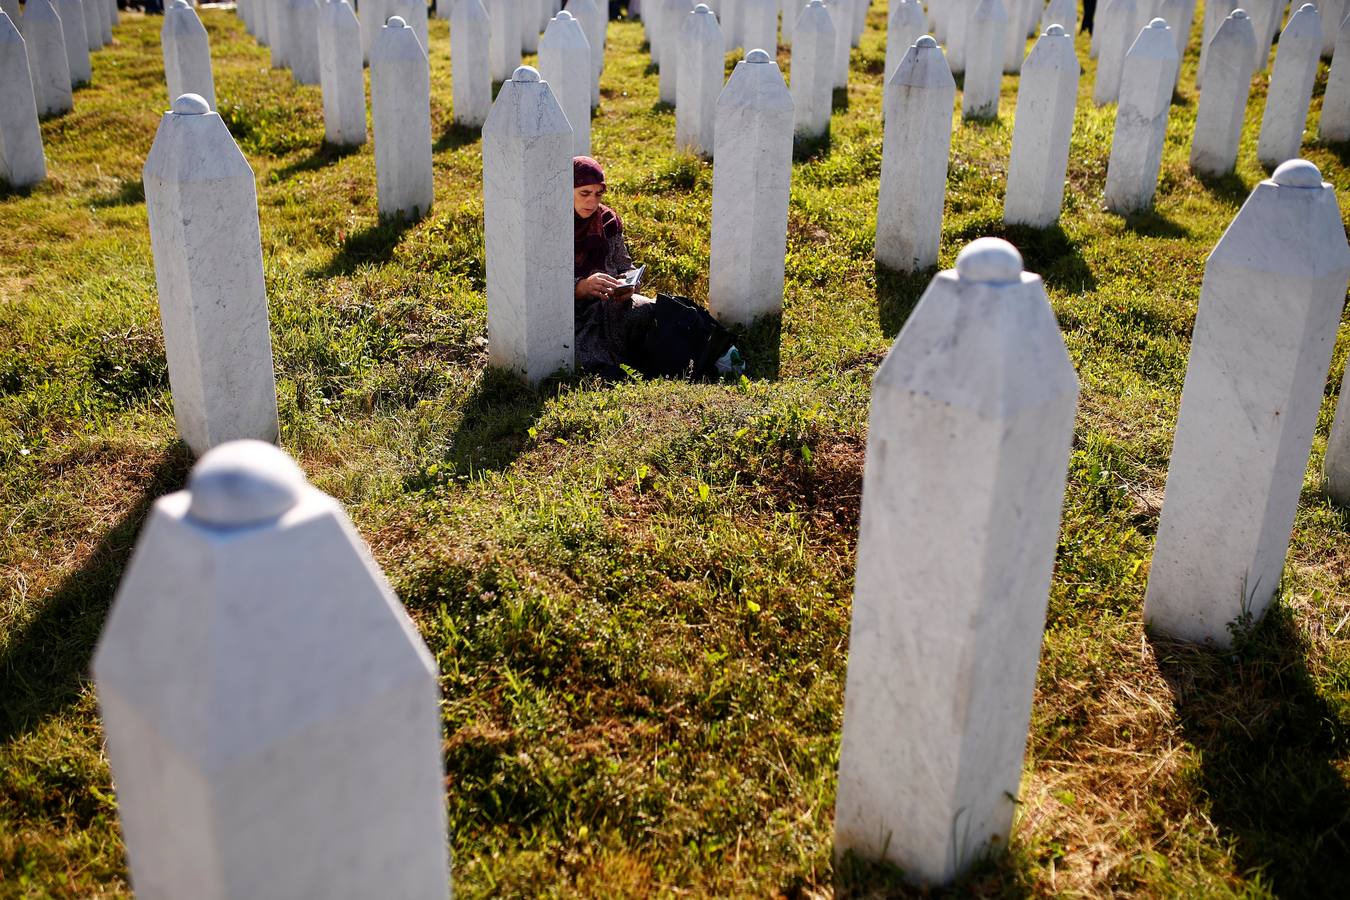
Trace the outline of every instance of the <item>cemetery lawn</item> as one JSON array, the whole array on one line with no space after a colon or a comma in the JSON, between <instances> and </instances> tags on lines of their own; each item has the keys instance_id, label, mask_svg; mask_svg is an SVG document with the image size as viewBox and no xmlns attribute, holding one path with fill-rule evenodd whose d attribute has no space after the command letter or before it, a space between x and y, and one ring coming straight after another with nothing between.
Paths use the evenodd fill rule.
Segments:
<instances>
[{"instance_id":1,"label":"cemetery lawn","mask_svg":"<svg viewBox=\"0 0 1350 900\"><path fill-rule=\"evenodd\" d=\"M874 5L849 87L837 97L832 144L801 155L793 170L784 321L743 337L753 368L740 384L550 382L537 394L486 372L479 138L451 126L447 23L432 21L436 207L415 225L377 223L372 145L348 153L324 147L319 89L293 86L227 11L205 10L223 116L257 173L283 439L317 486L343 500L430 646L442 673L448 799L457 895L897 895L895 872L831 861L831 826L869 380L928 279L878 273L872 265L886 5ZM1001 202L1017 79L1005 77L1000 120L955 128L943 237L942 265L976 236L1006 236L1045 281L1083 387L1016 831L1010 851L977 870L957 895L1331 897L1350 870L1350 517L1319 493L1322 450L1350 343L1350 318L1342 322L1278 606L1227 655L1146 639L1141 607L1205 257L1261 174L1253 159L1265 82L1255 79L1237 176L1202 182L1187 169L1200 15L1172 113L1155 213L1125 221L1100 209L1115 108L1093 109L1087 43L1062 227L1042 232L1002 226ZM113 592L151 500L183 485L191 460L174 433L140 172L166 100L158 37L161 19L125 13L113 46L94 54L93 86L77 92L75 112L43 123L51 179L30 192L0 192L0 897L126 896L130 893L88 662ZM638 24L614 23L593 140L636 257L656 288L705 296L712 166L673 155L673 112L660 106ZM1350 210L1350 146L1304 146Z\"/></svg>"}]
</instances>

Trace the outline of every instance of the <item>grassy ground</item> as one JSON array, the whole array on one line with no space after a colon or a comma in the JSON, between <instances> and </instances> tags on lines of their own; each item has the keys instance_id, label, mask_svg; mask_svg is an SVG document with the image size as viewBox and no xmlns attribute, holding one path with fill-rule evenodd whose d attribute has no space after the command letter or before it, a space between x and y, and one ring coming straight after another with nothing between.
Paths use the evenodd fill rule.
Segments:
<instances>
[{"instance_id":1,"label":"grassy ground","mask_svg":"<svg viewBox=\"0 0 1350 900\"><path fill-rule=\"evenodd\" d=\"M223 115L257 173L284 443L318 486L344 500L425 636L443 672L446 780L459 895L898 894L893 872L832 866L830 833L869 378L927 280L875 272L872 260L885 6L876 5L833 122L833 143L801 158L794 167L782 331L749 334L753 376L738 385L552 383L536 394L487 374L478 138L451 127L447 26L432 22L436 208L413 227L377 223L371 145L350 154L323 147L320 93L274 71L231 14L206 10ZM1172 110L1156 213L1125 221L1100 209L1115 108L1093 109L1087 48L1062 227L1043 232L1004 228L999 217L1017 79L1005 78L1000 120L955 128L943 242L944 266L970 238L1005 235L1045 279L1083 387L1016 835L1010 852L972 875L959 892L989 896L1329 896L1344 887L1350 832L1350 514L1319 494L1321 455L1350 338L1343 320L1278 606L1230 655L1150 641L1141 634L1140 609L1205 257L1261 174L1253 159L1265 81L1256 78L1237 176L1202 182L1187 170L1197 36ZM155 20L127 14L71 114L43 122L51 179L31 192L0 194L0 572L0 896L124 896L129 890L87 661L150 500L181 485L191 461L174 435L140 174L165 98ZM660 106L638 25L614 23L594 137L635 254L658 288L704 295L712 165L673 156L673 112ZM1346 203L1348 147L1306 148Z\"/></svg>"}]
</instances>

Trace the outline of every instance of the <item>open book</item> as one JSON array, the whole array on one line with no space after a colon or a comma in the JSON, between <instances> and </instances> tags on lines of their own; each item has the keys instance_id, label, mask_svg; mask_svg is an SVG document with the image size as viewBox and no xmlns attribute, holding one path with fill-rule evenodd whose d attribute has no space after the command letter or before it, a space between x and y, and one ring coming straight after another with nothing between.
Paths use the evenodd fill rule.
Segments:
<instances>
[{"instance_id":1,"label":"open book","mask_svg":"<svg viewBox=\"0 0 1350 900\"><path fill-rule=\"evenodd\" d=\"M622 283L623 287L635 289L640 284L645 271L645 265L643 265L631 270L620 279Z\"/></svg>"}]
</instances>

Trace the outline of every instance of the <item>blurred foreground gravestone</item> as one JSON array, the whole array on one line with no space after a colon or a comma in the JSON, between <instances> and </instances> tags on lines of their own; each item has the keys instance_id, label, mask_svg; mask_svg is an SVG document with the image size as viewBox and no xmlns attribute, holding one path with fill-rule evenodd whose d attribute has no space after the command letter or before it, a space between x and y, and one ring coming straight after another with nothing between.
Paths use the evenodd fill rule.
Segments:
<instances>
[{"instance_id":1,"label":"blurred foreground gravestone","mask_svg":"<svg viewBox=\"0 0 1350 900\"><path fill-rule=\"evenodd\" d=\"M1010 243L985 237L966 246L953 269L935 276L873 379L853 604L835 823L835 853L894 863L916 882L948 883L985 855L1008 845L1017 800L1072 438L1078 383L1039 276L1022 271L1022 259Z\"/></svg>"},{"instance_id":2,"label":"blurred foreground gravestone","mask_svg":"<svg viewBox=\"0 0 1350 900\"><path fill-rule=\"evenodd\" d=\"M1350 273L1350 253L1334 189L1311 162L1291 159L1277 168L1271 179L1258 184L1207 259L1144 608L1145 621L1152 630L1171 637L1231 646L1231 626L1258 622L1277 595Z\"/></svg>"},{"instance_id":3,"label":"blurred foreground gravestone","mask_svg":"<svg viewBox=\"0 0 1350 900\"><path fill-rule=\"evenodd\" d=\"M436 667L429 653L339 502L307 484L303 473L283 451L258 441L236 441L211 450L194 468L186 489L156 500L118 590L92 662L133 885L138 897L261 900L292 898L449 897L450 888Z\"/></svg>"}]
</instances>

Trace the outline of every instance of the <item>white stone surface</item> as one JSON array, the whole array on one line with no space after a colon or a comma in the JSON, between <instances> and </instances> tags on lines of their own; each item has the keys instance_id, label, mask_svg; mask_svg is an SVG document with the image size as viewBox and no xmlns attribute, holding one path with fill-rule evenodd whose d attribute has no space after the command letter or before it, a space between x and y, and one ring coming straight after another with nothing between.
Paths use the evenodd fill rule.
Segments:
<instances>
[{"instance_id":1,"label":"white stone surface","mask_svg":"<svg viewBox=\"0 0 1350 900\"><path fill-rule=\"evenodd\" d=\"M104 45L112 44L112 26L119 23L119 15L116 4L116 0L107 0L106 4L101 7L101 12L100 21L103 33L102 37Z\"/></svg>"},{"instance_id":2,"label":"white stone surface","mask_svg":"<svg viewBox=\"0 0 1350 900\"><path fill-rule=\"evenodd\" d=\"M481 128L487 117L492 101L492 76L488 50L490 42L490 18L481 0L454 0L450 27L454 122L467 127Z\"/></svg>"},{"instance_id":3,"label":"white stone surface","mask_svg":"<svg viewBox=\"0 0 1350 900\"><path fill-rule=\"evenodd\" d=\"M999 96L1007 32L1011 27L1002 0L978 0L968 22L966 38L967 59L962 96L962 115L964 119L988 119L997 117Z\"/></svg>"},{"instance_id":4,"label":"white stone surface","mask_svg":"<svg viewBox=\"0 0 1350 900\"><path fill-rule=\"evenodd\" d=\"M0 12L0 179L14 187L26 187L40 182L46 178L45 158L26 46L23 38L7 14Z\"/></svg>"},{"instance_id":5,"label":"white stone surface","mask_svg":"<svg viewBox=\"0 0 1350 900\"><path fill-rule=\"evenodd\" d=\"M1193 18L1196 0L1163 0L1155 4L1156 11L1154 15L1165 20L1172 32L1178 61L1178 71L1173 80L1175 85L1179 83L1180 69L1193 26Z\"/></svg>"},{"instance_id":6,"label":"white stone surface","mask_svg":"<svg viewBox=\"0 0 1350 900\"><path fill-rule=\"evenodd\" d=\"M1139 0L1108 0L1104 4L1099 1L1096 28L1101 33L1093 93L1094 104L1101 105L1118 100L1125 57L1141 30Z\"/></svg>"},{"instance_id":7,"label":"white stone surface","mask_svg":"<svg viewBox=\"0 0 1350 900\"><path fill-rule=\"evenodd\" d=\"M491 366L513 372L533 386L559 370L571 370L574 365L574 287L572 131L548 84L530 67L521 66L501 88L485 124L482 142L488 334Z\"/></svg>"},{"instance_id":8,"label":"white stone surface","mask_svg":"<svg viewBox=\"0 0 1350 900\"><path fill-rule=\"evenodd\" d=\"M1202 173L1219 177L1234 170L1255 62L1256 33L1244 9L1237 9L1224 21L1211 42L1206 63L1210 70L1200 93L1190 156L1190 167Z\"/></svg>"},{"instance_id":9,"label":"white stone surface","mask_svg":"<svg viewBox=\"0 0 1350 900\"><path fill-rule=\"evenodd\" d=\"M1008 20L1004 35L1002 72L1009 74L1019 73L1025 57L1027 38L1018 19L1023 13L1026 5L1025 0L1011 0L1005 6Z\"/></svg>"},{"instance_id":10,"label":"white stone surface","mask_svg":"<svg viewBox=\"0 0 1350 900\"><path fill-rule=\"evenodd\" d=\"M272 68L284 68L289 66L289 53L290 33L289 16L286 0L267 0L267 10L269 38L269 59ZM367 0L362 5L362 16L369 12L373 19L375 7L382 4L384 0ZM368 4L371 8L366 10Z\"/></svg>"},{"instance_id":11,"label":"white stone surface","mask_svg":"<svg viewBox=\"0 0 1350 900\"><path fill-rule=\"evenodd\" d=\"M1004 217L1005 223L1047 227L1057 222L1061 211L1080 72L1072 36L1061 26L1055 23L1037 40L1021 69L1008 172Z\"/></svg>"},{"instance_id":12,"label":"white stone surface","mask_svg":"<svg viewBox=\"0 0 1350 900\"><path fill-rule=\"evenodd\" d=\"M1317 8L1306 2L1291 18L1281 35L1264 108L1257 149L1258 160L1269 169L1287 160L1298 157L1318 64L1322 24Z\"/></svg>"},{"instance_id":13,"label":"white stone surface","mask_svg":"<svg viewBox=\"0 0 1350 900\"><path fill-rule=\"evenodd\" d=\"M27 48L30 70L39 115L57 114L69 111L73 106L71 78L60 17L50 0L27 0L20 26Z\"/></svg>"},{"instance_id":14,"label":"white stone surface","mask_svg":"<svg viewBox=\"0 0 1350 900\"><path fill-rule=\"evenodd\" d=\"M252 14L254 21L255 30L254 34L261 46L266 47L270 44L269 30L270 24L267 8L270 0L254 0L253 6L254 10Z\"/></svg>"},{"instance_id":15,"label":"white stone surface","mask_svg":"<svg viewBox=\"0 0 1350 900\"><path fill-rule=\"evenodd\" d=\"M1278 590L1350 273L1350 255L1335 192L1310 162L1291 159L1254 190L1207 260L1144 608L1145 622L1152 631L1187 640L1232 644L1228 626L1246 613L1258 622Z\"/></svg>"},{"instance_id":16,"label":"white stone surface","mask_svg":"<svg viewBox=\"0 0 1350 900\"><path fill-rule=\"evenodd\" d=\"M817 139L829 134L832 110L833 77L836 35L832 20L822 0L811 0L804 7L794 26L790 92L794 102L795 136L808 140Z\"/></svg>"},{"instance_id":17,"label":"white stone surface","mask_svg":"<svg viewBox=\"0 0 1350 900\"><path fill-rule=\"evenodd\" d=\"M317 28L320 81L324 107L325 139L329 144L340 146L356 146L366 143L366 122L365 84L362 72L362 50L359 20L347 0L327 0L320 10Z\"/></svg>"},{"instance_id":18,"label":"white stone surface","mask_svg":"<svg viewBox=\"0 0 1350 900\"><path fill-rule=\"evenodd\" d=\"M384 216L402 215L413 220L425 215L432 205L434 193L430 112L430 84L427 57L414 32L400 17L392 16L371 48L371 103L379 215Z\"/></svg>"},{"instance_id":19,"label":"white stone surface","mask_svg":"<svg viewBox=\"0 0 1350 900\"><path fill-rule=\"evenodd\" d=\"M724 40L719 23L709 7L700 2L682 23L677 46L677 65L678 69L675 116L676 120L675 139L677 150L709 158L714 152L715 118L717 101L723 87L724 59Z\"/></svg>"},{"instance_id":20,"label":"white stone surface","mask_svg":"<svg viewBox=\"0 0 1350 900\"><path fill-rule=\"evenodd\" d=\"M172 0L165 13L161 33L162 52L168 92L169 103L184 94L196 94L202 96L213 110L217 108L208 35L195 10L186 0Z\"/></svg>"},{"instance_id":21,"label":"white stone surface","mask_svg":"<svg viewBox=\"0 0 1350 900\"><path fill-rule=\"evenodd\" d=\"M1203 87L1205 70L1210 44L1224 21L1240 4L1240 0L1205 0L1202 30L1202 40L1196 78L1197 89Z\"/></svg>"},{"instance_id":22,"label":"white stone surface","mask_svg":"<svg viewBox=\"0 0 1350 900\"><path fill-rule=\"evenodd\" d=\"M779 9L781 23L780 36L780 45L789 49L792 45L795 23L806 4L805 0L780 0Z\"/></svg>"},{"instance_id":23,"label":"white stone surface","mask_svg":"<svg viewBox=\"0 0 1350 900\"><path fill-rule=\"evenodd\" d=\"M432 658L339 502L312 487L285 453L261 442L239 440L212 451L193 470L187 489L156 500L114 600L93 665L133 887L139 897L290 898L449 897L450 890L437 675Z\"/></svg>"},{"instance_id":24,"label":"white stone surface","mask_svg":"<svg viewBox=\"0 0 1350 900\"><path fill-rule=\"evenodd\" d=\"M490 21L490 65L492 80L496 82L504 82L521 63L520 29L519 18L520 9L519 0L486 0ZM578 1L574 0L569 9Z\"/></svg>"},{"instance_id":25,"label":"white stone surface","mask_svg":"<svg viewBox=\"0 0 1350 900\"><path fill-rule=\"evenodd\" d=\"M1156 17L1140 34L1126 57L1120 85L1120 95L1105 188L1106 208L1123 215L1146 209L1152 205L1157 183L1177 64L1174 41L1167 24Z\"/></svg>"},{"instance_id":26,"label":"white stone surface","mask_svg":"<svg viewBox=\"0 0 1350 900\"><path fill-rule=\"evenodd\" d=\"M771 56L777 58L778 0L742 0L743 32L743 44L747 51L753 49L763 49Z\"/></svg>"},{"instance_id":27,"label":"white stone surface","mask_svg":"<svg viewBox=\"0 0 1350 900\"><path fill-rule=\"evenodd\" d=\"M81 3L81 10L85 28L86 48L91 52L101 49L104 45L102 37L102 16L103 0L90 0Z\"/></svg>"},{"instance_id":28,"label":"white stone surface","mask_svg":"<svg viewBox=\"0 0 1350 900\"><path fill-rule=\"evenodd\" d=\"M550 22L539 44L539 75L549 86L572 128L574 137L573 154L589 156L591 151L590 135L591 125L591 96L593 73L589 45L580 25L565 9Z\"/></svg>"},{"instance_id":29,"label":"white stone surface","mask_svg":"<svg viewBox=\"0 0 1350 900\"><path fill-rule=\"evenodd\" d=\"M853 4L858 0L827 0L826 6L832 18L836 34L833 88L838 89L846 89L848 85L851 53L851 25Z\"/></svg>"},{"instance_id":30,"label":"white stone surface","mask_svg":"<svg viewBox=\"0 0 1350 900\"><path fill-rule=\"evenodd\" d=\"M1050 0L1044 10L1040 19L1041 34L1052 24L1060 24L1068 35L1076 34L1078 25L1077 6L1075 0Z\"/></svg>"},{"instance_id":31,"label":"white stone surface","mask_svg":"<svg viewBox=\"0 0 1350 900\"><path fill-rule=\"evenodd\" d=\"M719 14L719 21L726 39L728 52L733 49L742 46L742 8L743 0L722 0L722 8Z\"/></svg>"},{"instance_id":32,"label":"white stone surface","mask_svg":"<svg viewBox=\"0 0 1350 900\"><path fill-rule=\"evenodd\" d=\"M660 37L662 48L660 59L658 88L660 102L672 105L677 104L678 94L677 90L679 62L678 58L679 36L685 20L693 10L692 0L660 0L662 22L660 30Z\"/></svg>"},{"instance_id":33,"label":"white stone surface","mask_svg":"<svg viewBox=\"0 0 1350 900\"><path fill-rule=\"evenodd\" d=\"M388 0L358 0L360 8L356 10L361 27L364 58L368 62L371 47L388 17ZM279 0L264 0L274 5Z\"/></svg>"},{"instance_id":34,"label":"white stone surface","mask_svg":"<svg viewBox=\"0 0 1350 900\"><path fill-rule=\"evenodd\" d=\"M1255 71L1263 71L1268 64L1273 39L1281 24L1289 0L1242 0L1241 7L1247 11L1252 22L1256 47L1254 51L1255 63Z\"/></svg>"},{"instance_id":35,"label":"white stone surface","mask_svg":"<svg viewBox=\"0 0 1350 900\"><path fill-rule=\"evenodd\" d=\"M62 28L68 67L73 85L80 85L89 83L91 79L91 67L86 26L84 15L83 0L56 0L55 5L62 22ZM90 2L101 2L101 0L90 0Z\"/></svg>"},{"instance_id":36,"label":"white stone surface","mask_svg":"<svg viewBox=\"0 0 1350 900\"><path fill-rule=\"evenodd\" d=\"M969 15L973 10L975 0L950 0L946 41L947 59L950 71L955 74L963 74L965 69L965 37Z\"/></svg>"},{"instance_id":37,"label":"white stone surface","mask_svg":"<svg viewBox=\"0 0 1350 900\"><path fill-rule=\"evenodd\" d=\"M716 112L708 309L726 325L749 325L761 317L780 315L782 307L794 123L794 103L775 61L757 47L738 63L717 101Z\"/></svg>"},{"instance_id":38,"label":"white stone surface","mask_svg":"<svg viewBox=\"0 0 1350 900\"><path fill-rule=\"evenodd\" d=\"M1007 847L1017 801L1060 521L1079 385L1039 276L1024 272L1016 249L996 238L982 238L963 249L956 266L935 276L873 379L835 814L834 852L896 863L915 883L946 884L987 854Z\"/></svg>"},{"instance_id":39,"label":"white stone surface","mask_svg":"<svg viewBox=\"0 0 1350 900\"><path fill-rule=\"evenodd\" d=\"M909 48L920 37L927 32L924 12L920 0L893 0L888 23L886 52L883 85L892 77Z\"/></svg>"},{"instance_id":40,"label":"white stone surface","mask_svg":"<svg viewBox=\"0 0 1350 900\"><path fill-rule=\"evenodd\" d=\"M854 0L851 9L852 16L851 47L860 47L860 39L865 27L866 18L871 0Z\"/></svg>"},{"instance_id":41,"label":"white stone surface","mask_svg":"<svg viewBox=\"0 0 1350 900\"><path fill-rule=\"evenodd\" d=\"M1350 15L1341 24L1324 96L1319 123L1319 133L1322 140L1342 142L1350 139Z\"/></svg>"},{"instance_id":42,"label":"white stone surface","mask_svg":"<svg viewBox=\"0 0 1350 900\"><path fill-rule=\"evenodd\" d=\"M386 8L388 17L397 16L402 18L407 26L412 29L424 53L428 58L428 65L431 50L429 38L429 27L426 0L386 0Z\"/></svg>"},{"instance_id":43,"label":"white stone surface","mask_svg":"<svg viewBox=\"0 0 1350 900\"><path fill-rule=\"evenodd\" d=\"M1322 39L1321 56L1327 58L1332 57L1337 36L1339 23L1344 19L1346 11L1346 0L1321 0L1317 5L1321 16L1324 30Z\"/></svg>"},{"instance_id":44,"label":"white stone surface","mask_svg":"<svg viewBox=\"0 0 1350 900\"><path fill-rule=\"evenodd\" d=\"M922 36L908 52L884 90L885 120L874 255L879 263L893 270L917 272L937 264L950 149L955 83L941 50L930 36Z\"/></svg>"},{"instance_id":45,"label":"white stone surface","mask_svg":"<svg viewBox=\"0 0 1350 900\"><path fill-rule=\"evenodd\" d=\"M521 8L519 16L521 31L520 35L523 54L537 53L542 30L538 18L538 3L534 0L520 0Z\"/></svg>"},{"instance_id":46,"label":"white stone surface","mask_svg":"<svg viewBox=\"0 0 1350 900\"><path fill-rule=\"evenodd\" d=\"M174 412L180 436L198 456L220 443L245 438L275 441L279 431L254 174L220 118L197 94L178 97L163 117L142 172Z\"/></svg>"},{"instance_id":47,"label":"white stone surface","mask_svg":"<svg viewBox=\"0 0 1350 900\"><path fill-rule=\"evenodd\" d=\"M598 108L600 101L599 83L603 68L606 32L608 23L606 7L602 9L599 0L568 0L566 8L581 25L590 47L594 78L592 85L591 104L593 109Z\"/></svg>"},{"instance_id":48,"label":"white stone surface","mask_svg":"<svg viewBox=\"0 0 1350 900\"><path fill-rule=\"evenodd\" d=\"M1324 462L1324 473L1327 484L1327 492L1334 502L1350 508L1350 377L1343 373L1334 420L1329 435Z\"/></svg>"}]
</instances>

